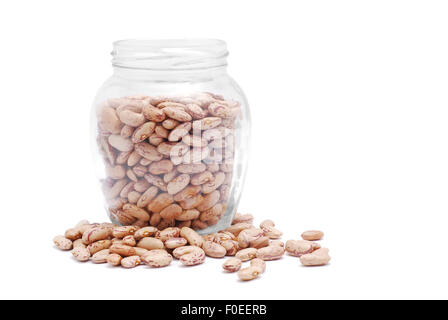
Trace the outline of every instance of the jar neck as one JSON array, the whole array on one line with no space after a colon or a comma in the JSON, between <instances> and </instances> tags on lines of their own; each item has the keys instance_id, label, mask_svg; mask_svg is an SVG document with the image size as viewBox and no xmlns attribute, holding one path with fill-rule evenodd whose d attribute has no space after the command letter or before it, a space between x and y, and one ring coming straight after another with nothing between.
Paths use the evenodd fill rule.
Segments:
<instances>
[{"instance_id":1,"label":"jar neck","mask_svg":"<svg viewBox=\"0 0 448 320\"><path fill-rule=\"evenodd\" d=\"M220 67L190 70L158 70L136 69L130 69L115 66L113 69L114 76L121 78L130 80L143 81L172 82L185 82L196 81L201 82L210 81L219 77L227 75L227 67Z\"/></svg>"},{"instance_id":2,"label":"jar neck","mask_svg":"<svg viewBox=\"0 0 448 320\"><path fill-rule=\"evenodd\" d=\"M127 78L137 78L166 79L169 81L176 79L182 80L192 78L216 77L226 72L227 59L228 53L225 42L219 40L207 39L196 39L192 40L126 40L118 41L113 44L112 61L115 75Z\"/></svg>"}]
</instances>

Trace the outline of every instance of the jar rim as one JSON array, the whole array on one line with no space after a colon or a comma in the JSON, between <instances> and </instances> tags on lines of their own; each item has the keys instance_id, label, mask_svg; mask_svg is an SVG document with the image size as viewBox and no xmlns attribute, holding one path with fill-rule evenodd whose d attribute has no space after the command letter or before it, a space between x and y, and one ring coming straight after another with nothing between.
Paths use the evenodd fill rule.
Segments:
<instances>
[{"instance_id":1,"label":"jar rim","mask_svg":"<svg viewBox=\"0 0 448 320\"><path fill-rule=\"evenodd\" d=\"M208 38L185 38L163 39L137 39L124 39L113 42L113 47L136 47L141 48L145 47L150 48L193 48L202 47L219 46L224 48L225 51L226 47L226 42L222 40L218 39Z\"/></svg>"},{"instance_id":2,"label":"jar rim","mask_svg":"<svg viewBox=\"0 0 448 320\"><path fill-rule=\"evenodd\" d=\"M136 69L161 70L188 70L212 68L226 65L226 58L228 54L226 42L218 39L196 38L188 39L126 39L113 42L112 60L112 64L116 67Z\"/></svg>"}]
</instances>

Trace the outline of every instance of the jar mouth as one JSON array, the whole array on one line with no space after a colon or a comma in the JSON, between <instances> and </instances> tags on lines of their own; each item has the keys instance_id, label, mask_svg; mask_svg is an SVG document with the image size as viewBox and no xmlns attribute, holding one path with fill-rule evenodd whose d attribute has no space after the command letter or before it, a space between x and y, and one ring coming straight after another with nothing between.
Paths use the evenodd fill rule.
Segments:
<instances>
[{"instance_id":1,"label":"jar mouth","mask_svg":"<svg viewBox=\"0 0 448 320\"><path fill-rule=\"evenodd\" d=\"M226 58L228 54L226 43L224 41L216 39L128 39L113 42L112 61L113 67L136 69L157 70L161 71L178 70L191 70L223 67L227 65Z\"/></svg>"}]
</instances>

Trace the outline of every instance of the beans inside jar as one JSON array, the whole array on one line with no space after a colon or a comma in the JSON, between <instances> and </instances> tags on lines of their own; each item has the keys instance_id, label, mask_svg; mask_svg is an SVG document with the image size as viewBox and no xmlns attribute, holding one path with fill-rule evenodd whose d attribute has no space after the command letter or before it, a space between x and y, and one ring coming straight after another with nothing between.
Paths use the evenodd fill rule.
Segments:
<instances>
[{"instance_id":1,"label":"beans inside jar","mask_svg":"<svg viewBox=\"0 0 448 320\"><path fill-rule=\"evenodd\" d=\"M225 99L215 94L202 92L183 96L152 97L143 95L114 98L103 102L97 109L97 121L98 129L97 142L104 160L106 177L101 182L111 220L122 225L134 225L139 227L152 226L160 230L171 227L190 227L198 231L217 224L226 212L234 169L235 131L236 122L241 112L239 102Z\"/></svg>"}]
</instances>

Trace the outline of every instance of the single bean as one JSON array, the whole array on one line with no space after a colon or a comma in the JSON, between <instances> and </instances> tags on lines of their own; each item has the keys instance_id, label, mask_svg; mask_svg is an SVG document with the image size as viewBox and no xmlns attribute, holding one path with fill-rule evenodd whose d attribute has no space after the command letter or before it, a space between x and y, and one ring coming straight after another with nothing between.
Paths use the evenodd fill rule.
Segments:
<instances>
[{"instance_id":1,"label":"single bean","mask_svg":"<svg viewBox=\"0 0 448 320\"><path fill-rule=\"evenodd\" d=\"M112 236L112 228L108 227L103 227L99 226L91 229L85 232L84 233L82 239L84 244L90 244L97 241L101 240L105 240Z\"/></svg>"},{"instance_id":2,"label":"single bean","mask_svg":"<svg viewBox=\"0 0 448 320\"><path fill-rule=\"evenodd\" d=\"M324 235L325 234L321 231L315 230L309 230L311 231L306 231L301 234L303 235L301 235L304 240L313 241L317 241L322 239Z\"/></svg>"},{"instance_id":3,"label":"single bean","mask_svg":"<svg viewBox=\"0 0 448 320\"><path fill-rule=\"evenodd\" d=\"M116 112L116 110L110 107L106 106L104 106L99 112L98 117L99 125L103 130L116 134L120 132L122 124Z\"/></svg>"},{"instance_id":4,"label":"single bean","mask_svg":"<svg viewBox=\"0 0 448 320\"><path fill-rule=\"evenodd\" d=\"M143 262L149 266L155 268L164 267L168 266L171 262L172 261L172 257L169 253L164 250L153 250L148 252L141 257Z\"/></svg>"},{"instance_id":5,"label":"single bean","mask_svg":"<svg viewBox=\"0 0 448 320\"><path fill-rule=\"evenodd\" d=\"M156 125L155 122L146 122L134 130L132 137L132 142L135 143L139 143L147 139L154 131Z\"/></svg>"},{"instance_id":6,"label":"single bean","mask_svg":"<svg viewBox=\"0 0 448 320\"><path fill-rule=\"evenodd\" d=\"M201 264L205 261L205 252L200 247L194 246L183 246L185 247L180 247L174 250L173 253L176 257L175 252L177 251L178 256L181 263L187 266L191 266Z\"/></svg>"},{"instance_id":7,"label":"single bean","mask_svg":"<svg viewBox=\"0 0 448 320\"><path fill-rule=\"evenodd\" d=\"M134 247L135 251L135 255L142 257L140 256L142 256L148 252L150 251L144 248L136 247Z\"/></svg>"},{"instance_id":8,"label":"single bean","mask_svg":"<svg viewBox=\"0 0 448 320\"><path fill-rule=\"evenodd\" d=\"M248 281L253 280L257 278L261 272L261 269L258 267L254 266L250 266L242 269L238 271L238 276L240 280L244 281Z\"/></svg>"},{"instance_id":9,"label":"single bean","mask_svg":"<svg viewBox=\"0 0 448 320\"><path fill-rule=\"evenodd\" d=\"M205 241L202 246L202 248L207 256L217 258L221 258L225 256L227 252L227 251L224 247L217 243L210 241Z\"/></svg>"},{"instance_id":10,"label":"single bean","mask_svg":"<svg viewBox=\"0 0 448 320\"><path fill-rule=\"evenodd\" d=\"M140 264L141 262L141 260L139 256L137 256L133 255L135 256L130 256L122 259L121 262L121 266L125 268L134 268Z\"/></svg>"},{"instance_id":11,"label":"single bean","mask_svg":"<svg viewBox=\"0 0 448 320\"><path fill-rule=\"evenodd\" d=\"M190 210L185 210L179 215L175 218L178 221L186 221L193 220L199 217L200 213L198 210L194 209L188 209Z\"/></svg>"},{"instance_id":12,"label":"single bean","mask_svg":"<svg viewBox=\"0 0 448 320\"><path fill-rule=\"evenodd\" d=\"M257 258L267 261L280 259L283 255L284 254L284 250L282 247L278 246L269 246L257 250Z\"/></svg>"},{"instance_id":13,"label":"single bean","mask_svg":"<svg viewBox=\"0 0 448 320\"><path fill-rule=\"evenodd\" d=\"M165 241L171 238L175 238L179 237L181 233L181 229L177 227L168 227L158 233L157 236L161 241Z\"/></svg>"},{"instance_id":14,"label":"single bean","mask_svg":"<svg viewBox=\"0 0 448 320\"><path fill-rule=\"evenodd\" d=\"M313 252L315 247L311 241L303 240L288 240L286 243L285 248L286 252L293 256L301 257L303 255L308 254Z\"/></svg>"},{"instance_id":15,"label":"single bean","mask_svg":"<svg viewBox=\"0 0 448 320\"><path fill-rule=\"evenodd\" d=\"M112 233L113 237L122 239L123 238L129 235L133 235L137 230L134 226L120 226L114 228Z\"/></svg>"},{"instance_id":16,"label":"single bean","mask_svg":"<svg viewBox=\"0 0 448 320\"><path fill-rule=\"evenodd\" d=\"M87 247L86 246L82 241L82 239L78 239L74 241L73 242L73 248L75 248L79 246L83 247Z\"/></svg>"},{"instance_id":17,"label":"single bean","mask_svg":"<svg viewBox=\"0 0 448 320\"><path fill-rule=\"evenodd\" d=\"M202 247L202 246L204 242L203 238L194 230L191 228L187 227L183 227L180 232L180 236L181 236L186 239L191 246L193 246Z\"/></svg>"},{"instance_id":18,"label":"single bean","mask_svg":"<svg viewBox=\"0 0 448 320\"><path fill-rule=\"evenodd\" d=\"M118 112L118 115L120 119L123 123L132 127L138 127L144 123L145 122L145 118L143 114L135 112L129 109L125 109Z\"/></svg>"},{"instance_id":19,"label":"single bean","mask_svg":"<svg viewBox=\"0 0 448 320\"><path fill-rule=\"evenodd\" d=\"M263 229L265 227L275 227L275 223L271 220L268 219L263 221L260 224L260 228Z\"/></svg>"},{"instance_id":20,"label":"single bean","mask_svg":"<svg viewBox=\"0 0 448 320\"><path fill-rule=\"evenodd\" d=\"M255 267L259 267L261 271L261 273L265 273L264 272L266 268L266 262L264 260L257 258L250 260L250 266Z\"/></svg>"},{"instance_id":21,"label":"single bean","mask_svg":"<svg viewBox=\"0 0 448 320\"><path fill-rule=\"evenodd\" d=\"M66 230L65 234L65 238L70 239L68 240L74 241L78 239L82 238L82 233L78 230L80 229L75 228L71 228L71 229Z\"/></svg>"},{"instance_id":22,"label":"single bean","mask_svg":"<svg viewBox=\"0 0 448 320\"><path fill-rule=\"evenodd\" d=\"M111 146L120 151L124 152L128 151L132 151L134 149L134 145L131 140L127 138L123 138L122 136L117 134L108 136L108 141Z\"/></svg>"},{"instance_id":23,"label":"single bean","mask_svg":"<svg viewBox=\"0 0 448 320\"><path fill-rule=\"evenodd\" d=\"M167 185L167 189L168 193L172 195L176 194L182 190L186 187L187 187L190 182L190 176L187 174L180 174L180 175L171 180Z\"/></svg>"},{"instance_id":24,"label":"single bean","mask_svg":"<svg viewBox=\"0 0 448 320\"><path fill-rule=\"evenodd\" d=\"M258 250L254 248L247 248L241 250L236 253L235 257L241 260L242 261L248 261L253 259L257 257L257 252Z\"/></svg>"},{"instance_id":25,"label":"single bean","mask_svg":"<svg viewBox=\"0 0 448 320\"><path fill-rule=\"evenodd\" d=\"M161 193L153 200L148 204L147 209L153 212L159 213L165 208L174 202L173 196L167 193Z\"/></svg>"},{"instance_id":26,"label":"single bean","mask_svg":"<svg viewBox=\"0 0 448 320\"><path fill-rule=\"evenodd\" d=\"M122 256L132 256L136 254L136 251L134 247L129 246L122 244L114 244L108 249L110 249L110 253L114 253L118 254Z\"/></svg>"},{"instance_id":27,"label":"single bean","mask_svg":"<svg viewBox=\"0 0 448 320\"><path fill-rule=\"evenodd\" d=\"M328 264L331 259L331 258L328 253L329 253L329 249L325 248L321 248L311 253L303 255L300 258L301 263L305 266L320 266Z\"/></svg>"},{"instance_id":28,"label":"single bean","mask_svg":"<svg viewBox=\"0 0 448 320\"><path fill-rule=\"evenodd\" d=\"M109 255L109 249L104 249L100 251L99 251L92 256L92 262L97 264L106 263Z\"/></svg>"},{"instance_id":29,"label":"single bean","mask_svg":"<svg viewBox=\"0 0 448 320\"><path fill-rule=\"evenodd\" d=\"M156 228L152 226L148 226L137 230L134 234L134 237L137 241L140 240L145 237L149 237L153 235L158 231L157 228Z\"/></svg>"},{"instance_id":30,"label":"single bean","mask_svg":"<svg viewBox=\"0 0 448 320\"><path fill-rule=\"evenodd\" d=\"M100 240L98 241L97 241L88 245L87 248L89 251L91 255L93 255L98 252L102 250L107 249L112 245L112 241L110 240Z\"/></svg>"},{"instance_id":31,"label":"single bean","mask_svg":"<svg viewBox=\"0 0 448 320\"><path fill-rule=\"evenodd\" d=\"M230 258L226 260L222 266L225 271L230 272L236 272L240 269L242 265L242 261L240 259L236 258Z\"/></svg>"},{"instance_id":32,"label":"single bean","mask_svg":"<svg viewBox=\"0 0 448 320\"><path fill-rule=\"evenodd\" d=\"M264 236L263 230L255 228L251 228L249 229L245 229L241 231L238 235L238 241L240 248L245 248L249 247L251 242L260 238Z\"/></svg>"},{"instance_id":33,"label":"single bean","mask_svg":"<svg viewBox=\"0 0 448 320\"><path fill-rule=\"evenodd\" d=\"M187 240L181 237L175 237L165 240L164 244L167 249L175 249L179 247L184 246L187 244Z\"/></svg>"},{"instance_id":34,"label":"single bean","mask_svg":"<svg viewBox=\"0 0 448 320\"><path fill-rule=\"evenodd\" d=\"M252 224L248 223L239 223L235 224L226 229L226 231L230 232L236 236L237 236L241 233L240 232L246 229L252 228L253 227Z\"/></svg>"},{"instance_id":35,"label":"single bean","mask_svg":"<svg viewBox=\"0 0 448 320\"><path fill-rule=\"evenodd\" d=\"M133 246L132 247L136 245L136 241L133 235L127 235L129 236L125 236L122 240L122 243L129 246Z\"/></svg>"},{"instance_id":36,"label":"single bean","mask_svg":"<svg viewBox=\"0 0 448 320\"><path fill-rule=\"evenodd\" d=\"M250 242L250 247L259 249L260 248L266 247L270 245L270 241L269 237L264 236Z\"/></svg>"},{"instance_id":37,"label":"single bean","mask_svg":"<svg viewBox=\"0 0 448 320\"><path fill-rule=\"evenodd\" d=\"M238 242L234 240L225 240L221 242L220 243L227 251L226 255L230 256L234 256L238 252L239 248Z\"/></svg>"},{"instance_id":38,"label":"single bean","mask_svg":"<svg viewBox=\"0 0 448 320\"><path fill-rule=\"evenodd\" d=\"M160 212L160 216L164 219L168 219L167 220L178 218L177 217L183 213L182 207L177 204L171 204L165 208Z\"/></svg>"},{"instance_id":39,"label":"single bean","mask_svg":"<svg viewBox=\"0 0 448 320\"><path fill-rule=\"evenodd\" d=\"M143 248L149 250L160 249L164 249L164 245L162 241L158 239L154 238L146 237L142 239L137 243L137 247Z\"/></svg>"},{"instance_id":40,"label":"single bean","mask_svg":"<svg viewBox=\"0 0 448 320\"><path fill-rule=\"evenodd\" d=\"M274 227L272 226L267 226L265 225L262 229L264 233L264 235L270 238L271 239L277 239L281 237L283 233Z\"/></svg>"},{"instance_id":41,"label":"single bean","mask_svg":"<svg viewBox=\"0 0 448 320\"><path fill-rule=\"evenodd\" d=\"M88 249L80 246L78 246L72 250L72 254L74 258L80 262L84 262L88 261L91 255Z\"/></svg>"},{"instance_id":42,"label":"single bean","mask_svg":"<svg viewBox=\"0 0 448 320\"><path fill-rule=\"evenodd\" d=\"M109 254L107 258L107 263L108 263L114 266L117 266L121 264L122 257L118 254L114 253L110 254Z\"/></svg>"},{"instance_id":43,"label":"single bean","mask_svg":"<svg viewBox=\"0 0 448 320\"><path fill-rule=\"evenodd\" d=\"M139 220L146 221L146 222L149 221L150 217L149 213L145 210L135 205L128 203L124 205L122 209L125 213L130 215L134 217Z\"/></svg>"}]
</instances>

